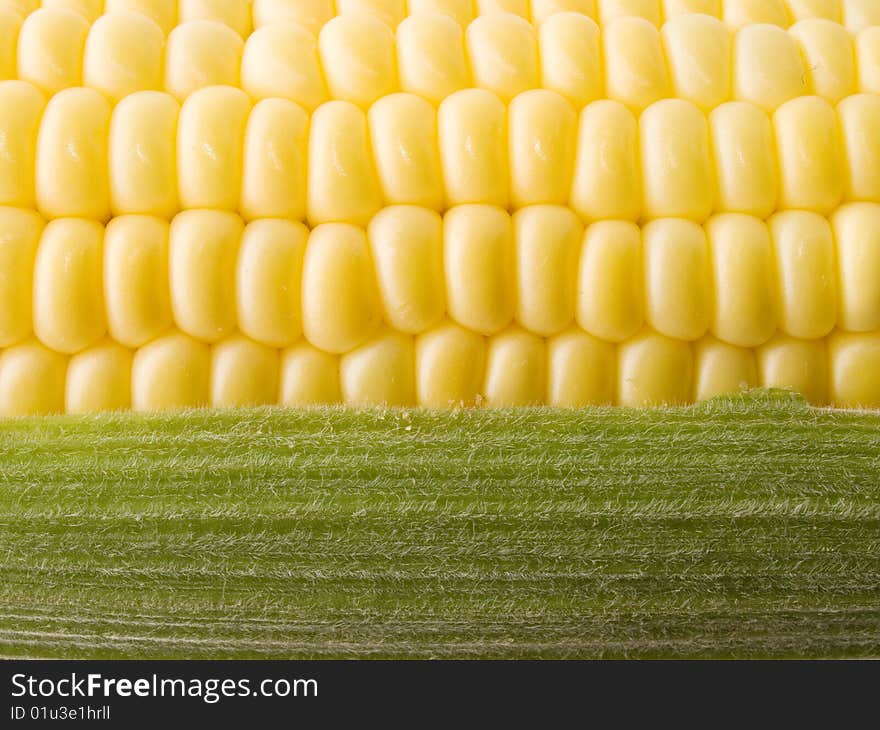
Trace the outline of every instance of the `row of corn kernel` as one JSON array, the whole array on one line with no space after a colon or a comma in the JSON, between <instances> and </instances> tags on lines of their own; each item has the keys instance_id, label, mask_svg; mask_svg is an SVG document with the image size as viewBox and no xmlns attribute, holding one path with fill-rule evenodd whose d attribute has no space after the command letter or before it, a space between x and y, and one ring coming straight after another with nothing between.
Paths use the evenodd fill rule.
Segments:
<instances>
[{"instance_id":1,"label":"row of corn kernel","mask_svg":"<svg viewBox=\"0 0 880 730\"><path fill-rule=\"evenodd\" d=\"M55 352L76 353L96 344L106 334L129 348L142 346L172 326L203 342L216 342L238 330L263 345L286 348L303 335L313 346L341 355L366 342L383 320L397 332L423 334L445 317L482 335L495 335L513 323L541 337L559 334L575 322L593 337L610 342L626 341L646 325L660 334L688 342L710 333L728 344L752 348L766 342L776 330L800 339L819 339L834 330L866 332L880 330L880 204L857 203L838 209L830 222L814 213L793 210L775 215L768 223L742 214L722 214L702 226L680 219L657 219L641 229L629 222L603 221L584 228L569 208L533 205L512 215L494 206L466 205L453 208L442 219L435 211L411 206L390 206L374 217L366 230L344 223L321 224L310 232L300 223L266 218L246 224L233 212L186 210L171 221L138 215L116 217L105 227L84 219L62 218L45 225L34 211L0 208L0 346L7 347L34 335Z\"/></svg>"},{"instance_id":2,"label":"row of corn kernel","mask_svg":"<svg viewBox=\"0 0 880 730\"><path fill-rule=\"evenodd\" d=\"M843 26L820 18L800 21L788 31L769 25L748 26L736 32L708 15L680 15L659 29L641 18L620 18L601 30L586 14L562 13L553 16L537 31L522 17L505 13L481 16L469 24L465 33L447 16L431 12L408 17L395 32L370 15L341 15L324 25L317 39L306 29L290 22L263 26L245 41L223 23L203 19L178 25L167 38L147 16L129 13L106 14L91 26L77 14L57 9L40 9L22 22L14 14L0 15L0 77L28 80L49 94L80 84L97 89L114 101L138 90L165 90L180 99L209 84L239 86L254 98L285 97L311 110L326 99L348 100L365 108L384 95L400 91L419 94L436 104L457 89L483 87L507 101L523 91L543 87L559 92L578 108L593 100L610 97L638 112L660 98L677 97L692 101L707 111L730 99L749 101L769 111L797 96L816 94L834 102L858 91L880 93L880 26L867 27L853 39Z\"/></svg>"},{"instance_id":3,"label":"row of corn kernel","mask_svg":"<svg viewBox=\"0 0 880 730\"><path fill-rule=\"evenodd\" d=\"M485 203L515 210L532 204L568 205L585 220L684 217L701 223L714 212L741 212L765 218L778 209L802 209L827 214L845 201L880 201L880 95L856 94L833 106L817 96L788 101L772 116L746 102L727 102L707 116L690 102L674 99L656 101L637 118L624 105L608 100L593 101L578 115L564 97L544 89L518 94L507 108L493 93L475 88L454 93L436 109L419 96L400 93L383 97L366 112L346 101L322 103L311 116L288 99L264 99L253 106L241 90L226 86L202 88L182 104L163 92L137 92L112 107L96 90L80 87L63 90L48 101L28 82L4 81L0 83L0 130L7 153L0 158L0 205L37 208L46 219L74 216L104 221L112 214L140 213L170 218L180 209L203 208L237 211L249 220L264 217L364 225L385 205L413 204L441 211L458 204Z\"/></svg>"},{"instance_id":4,"label":"row of corn kernel","mask_svg":"<svg viewBox=\"0 0 880 730\"><path fill-rule=\"evenodd\" d=\"M880 333L834 334L825 340L799 340L780 335L754 351L725 344L708 337L692 345L645 330L617 346L600 341L575 327L546 340L514 327L487 338L447 321L416 337L389 330L379 331L360 347L342 356L328 354L303 341L280 351L236 334L209 346L173 329L135 351L107 339L69 358L30 340L0 351L0 416L92 412L129 409L158 410L207 406L230 407L276 404L294 407L327 404L449 407L483 405L494 407L546 404L565 407L614 404L635 407L684 404L759 386L789 389L803 394L812 404L880 409Z\"/></svg>"},{"instance_id":5,"label":"row of corn kernel","mask_svg":"<svg viewBox=\"0 0 880 730\"><path fill-rule=\"evenodd\" d=\"M880 25L880 8L874 0L2 0L0 6L24 16L40 7L69 9L93 23L103 12L110 13L122 11L142 13L154 20L167 35L178 23L196 19L208 19L222 22L247 39L252 28L280 22L297 22L317 34L323 25L336 15L356 12L373 14L394 29L408 15L426 11L440 12L465 25L478 16L495 12L511 12L540 25L545 19L558 12L575 11L586 15L604 25L619 17L640 17L660 27L663 22L685 13L698 13L711 15L736 28L755 23L766 23L784 27L803 19L820 18L844 23L850 30L857 31L870 25Z\"/></svg>"}]
</instances>

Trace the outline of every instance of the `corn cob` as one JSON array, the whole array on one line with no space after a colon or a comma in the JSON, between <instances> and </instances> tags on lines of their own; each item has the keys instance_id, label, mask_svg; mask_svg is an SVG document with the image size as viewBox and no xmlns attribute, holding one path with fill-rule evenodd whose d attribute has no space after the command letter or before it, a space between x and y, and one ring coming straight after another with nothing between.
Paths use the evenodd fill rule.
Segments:
<instances>
[{"instance_id":1,"label":"corn cob","mask_svg":"<svg viewBox=\"0 0 880 730\"><path fill-rule=\"evenodd\" d=\"M264 98L253 107L246 93L229 86L199 87L171 65L176 94L126 89L123 83L58 89L49 101L28 81L0 82L0 123L11 152L0 167L0 189L10 271L0 365L0 409L12 413L274 403L562 405L687 403L756 384L797 388L816 404L877 407L880 229L878 96L854 93L865 63L830 63L845 56L851 40L835 23L803 21L789 32L751 25L734 36L732 75L725 63L726 28L709 17L683 15L657 31L642 19L617 19L604 30L602 61L568 66L595 71L590 94L538 89L538 74L501 78L485 68L474 72L488 88L439 90L428 96L392 92L393 37L365 16L341 16L320 31L328 59L365 41L354 29L373 26L385 47L365 52L386 65L371 85L357 82L358 63L339 63L329 80L343 98L300 105L286 98ZM468 29L469 67L494 43L510 42L501 30L531 27L512 15L479 17ZM774 79L750 65L781 45L792 51ZM561 13L541 27L582 25L598 53L598 29L586 17ZM538 45L515 42L510 50L537 69ZM706 66L697 73L679 61L695 49ZM639 38L654 38L641 58L625 52ZM101 17L90 30L86 48L104 19L143 21L120 13ZM809 73L801 54L829 60ZM173 31L213 28L209 21L191 21ZM139 68L153 74L158 62L146 53ZM326 76L317 62L309 79Z\"/></svg>"},{"instance_id":2,"label":"corn cob","mask_svg":"<svg viewBox=\"0 0 880 730\"><path fill-rule=\"evenodd\" d=\"M819 18L841 23L854 32L880 23L880 7L872 0L419 0L222 0L1 0L0 7L23 18L39 8L62 9L77 13L89 22L94 22L102 13L133 12L149 17L167 36L177 25L193 20L209 20L224 24L245 40L254 29L280 23L296 23L317 35L326 23L338 15L370 14L393 30L409 16L427 12L443 13L463 28L478 16L499 12L514 14L539 26L548 18L560 12L571 11L587 16L603 26L620 17L641 18L658 27L679 15L700 13L720 19L733 28L760 23L776 25L785 28L803 19Z\"/></svg>"}]
</instances>

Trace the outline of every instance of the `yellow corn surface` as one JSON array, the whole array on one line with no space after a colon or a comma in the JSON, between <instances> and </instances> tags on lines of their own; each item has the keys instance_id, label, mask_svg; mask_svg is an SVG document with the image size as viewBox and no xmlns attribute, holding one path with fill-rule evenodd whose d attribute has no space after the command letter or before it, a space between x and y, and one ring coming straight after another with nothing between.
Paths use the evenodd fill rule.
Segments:
<instances>
[{"instance_id":1,"label":"yellow corn surface","mask_svg":"<svg viewBox=\"0 0 880 730\"><path fill-rule=\"evenodd\" d=\"M513 405L679 405L759 385L795 389L819 406L880 407L880 25L850 32L857 3L599 2L579 13L547 3L538 31L529 21L537 4L421 2L396 11L388 3L339 1L315 30L301 19L238 25L214 17L235 3L106 3L44 3L20 21L0 93L0 415L264 404ZM775 6L778 25L750 23Z\"/></svg>"}]
</instances>

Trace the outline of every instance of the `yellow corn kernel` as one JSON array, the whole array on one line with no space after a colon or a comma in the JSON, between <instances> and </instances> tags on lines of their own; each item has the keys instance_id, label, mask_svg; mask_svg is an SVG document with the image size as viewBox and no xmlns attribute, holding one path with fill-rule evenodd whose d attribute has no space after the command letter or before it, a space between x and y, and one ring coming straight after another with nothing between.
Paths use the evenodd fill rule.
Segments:
<instances>
[{"instance_id":1,"label":"yellow corn kernel","mask_svg":"<svg viewBox=\"0 0 880 730\"><path fill-rule=\"evenodd\" d=\"M636 334L643 324L643 272L641 231L634 223L620 221L600 221L589 226L585 233L579 259L576 315L579 326L595 337L612 342L620 342Z\"/></svg>"},{"instance_id":2,"label":"yellow corn kernel","mask_svg":"<svg viewBox=\"0 0 880 730\"><path fill-rule=\"evenodd\" d=\"M289 22L298 24L316 36L324 25L335 16L335 9L333 0L253 0L252 5L253 24L255 28Z\"/></svg>"},{"instance_id":3,"label":"yellow corn kernel","mask_svg":"<svg viewBox=\"0 0 880 730\"><path fill-rule=\"evenodd\" d=\"M855 44L857 64L859 79L859 91L866 93L880 93L880 26L873 26L864 29L857 35Z\"/></svg>"},{"instance_id":4,"label":"yellow corn kernel","mask_svg":"<svg viewBox=\"0 0 880 730\"><path fill-rule=\"evenodd\" d=\"M779 176L777 170L775 144L772 125L767 113L758 107L745 102L729 102L719 106L710 113L709 118L712 154L715 164L714 176L717 183L716 209L725 212L738 212L766 218L776 209L779 192Z\"/></svg>"},{"instance_id":5,"label":"yellow corn kernel","mask_svg":"<svg viewBox=\"0 0 880 730\"><path fill-rule=\"evenodd\" d=\"M880 97L873 94L855 94L844 99L837 105L837 114L840 125L845 162L844 173L844 196L846 200L860 200L880 202L880 136L874 133L880 126Z\"/></svg>"},{"instance_id":6,"label":"yellow corn kernel","mask_svg":"<svg viewBox=\"0 0 880 730\"><path fill-rule=\"evenodd\" d=\"M642 113L639 123L639 129L645 216L649 219L665 217L682 217L701 222L711 214L714 203L714 182L710 157L708 125L704 114L692 103L677 99L669 99L655 103Z\"/></svg>"},{"instance_id":7,"label":"yellow corn kernel","mask_svg":"<svg viewBox=\"0 0 880 730\"><path fill-rule=\"evenodd\" d=\"M663 6L664 18L668 21L680 15L697 13L711 16L715 18L721 18L722 14L722 0L663 0Z\"/></svg>"},{"instance_id":8,"label":"yellow corn kernel","mask_svg":"<svg viewBox=\"0 0 880 730\"><path fill-rule=\"evenodd\" d=\"M778 26L782 28L789 27L789 17L783 0L723 0L723 19L726 24L737 29L758 24Z\"/></svg>"},{"instance_id":9,"label":"yellow corn kernel","mask_svg":"<svg viewBox=\"0 0 880 730\"><path fill-rule=\"evenodd\" d=\"M834 109L823 99L811 96L792 100L779 108L774 114L773 119L780 170L780 208L785 209L808 209L827 215L839 204L843 196L844 178L843 154L840 130Z\"/></svg>"},{"instance_id":10,"label":"yellow corn kernel","mask_svg":"<svg viewBox=\"0 0 880 730\"><path fill-rule=\"evenodd\" d=\"M237 215L225 211L207 210L188 210L176 215L171 224L169 239L169 276L172 310L176 325L186 334L206 342L215 342L225 337L236 328L235 284L237 255L244 225Z\"/></svg>"},{"instance_id":11,"label":"yellow corn kernel","mask_svg":"<svg viewBox=\"0 0 880 730\"><path fill-rule=\"evenodd\" d=\"M567 201L572 182L577 116L569 102L559 94L548 90L536 89L517 95L509 105L508 116L509 165L511 203L515 208L536 204L555 204L564 205Z\"/></svg>"},{"instance_id":12,"label":"yellow corn kernel","mask_svg":"<svg viewBox=\"0 0 880 730\"><path fill-rule=\"evenodd\" d=\"M275 219L251 221L246 227L241 240L236 267L236 296L238 325L242 332L256 342L272 347L282 348L293 345L302 333L301 299L303 259L309 232L301 223Z\"/></svg>"},{"instance_id":13,"label":"yellow corn kernel","mask_svg":"<svg viewBox=\"0 0 880 730\"><path fill-rule=\"evenodd\" d=\"M71 11L80 15L92 24L103 13L103 0L42 0L41 7L49 9L61 9Z\"/></svg>"},{"instance_id":14,"label":"yellow corn kernel","mask_svg":"<svg viewBox=\"0 0 880 730\"><path fill-rule=\"evenodd\" d=\"M832 405L841 408L861 408L880 409L880 334L875 333L861 334L852 334L837 332L828 339L828 351L830 378L829 398Z\"/></svg>"},{"instance_id":15,"label":"yellow corn kernel","mask_svg":"<svg viewBox=\"0 0 880 730\"><path fill-rule=\"evenodd\" d=\"M303 340L293 346L282 351L280 358L280 371L279 404L290 407L298 407L327 404L335 404L341 401L339 377L339 357L319 350Z\"/></svg>"},{"instance_id":16,"label":"yellow corn kernel","mask_svg":"<svg viewBox=\"0 0 880 730\"><path fill-rule=\"evenodd\" d=\"M564 96L578 111L590 102L602 98L604 91L604 77L600 44L600 32L597 24L584 14L572 12L554 14L541 23L538 37L540 56L541 86Z\"/></svg>"},{"instance_id":17,"label":"yellow corn kernel","mask_svg":"<svg viewBox=\"0 0 880 730\"><path fill-rule=\"evenodd\" d=\"M584 220L619 219L635 221L641 214L641 186L638 156L638 125L632 113L620 103L607 100L598 100L585 107L580 116L570 204Z\"/></svg>"},{"instance_id":18,"label":"yellow corn kernel","mask_svg":"<svg viewBox=\"0 0 880 730\"><path fill-rule=\"evenodd\" d=\"M128 410L131 405L131 372L133 356L130 350L111 340L106 340L72 356L68 364L66 375L65 400L65 412L75 414Z\"/></svg>"},{"instance_id":19,"label":"yellow corn kernel","mask_svg":"<svg viewBox=\"0 0 880 730\"><path fill-rule=\"evenodd\" d=\"M307 181L306 166L308 154L308 115L300 106L286 99L273 98L260 100L252 109L247 119L244 136L241 195L239 206L242 216L247 220L266 217L276 217L303 220L306 215Z\"/></svg>"},{"instance_id":20,"label":"yellow corn kernel","mask_svg":"<svg viewBox=\"0 0 880 730\"><path fill-rule=\"evenodd\" d=\"M347 405L358 406L407 406L415 404L415 361L413 338L392 330L383 330L363 344L340 357L339 368L342 399Z\"/></svg>"},{"instance_id":21,"label":"yellow corn kernel","mask_svg":"<svg viewBox=\"0 0 880 730\"><path fill-rule=\"evenodd\" d=\"M704 401L717 396L733 394L757 387L758 378L755 355L751 350L728 344L707 336L694 344L694 401Z\"/></svg>"},{"instance_id":22,"label":"yellow corn kernel","mask_svg":"<svg viewBox=\"0 0 880 730\"><path fill-rule=\"evenodd\" d=\"M251 31L251 11L250 0L178 0L178 24L198 20L208 20L221 22L236 32L241 38L246 39Z\"/></svg>"},{"instance_id":23,"label":"yellow corn kernel","mask_svg":"<svg viewBox=\"0 0 880 730\"><path fill-rule=\"evenodd\" d=\"M787 5L789 13L793 22L814 18L818 18L830 20L840 24L841 18L841 9L840 0L787 0Z\"/></svg>"},{"instance_id":24,"label":"yellow corn kernel","mask_svg":"<svg viewBox=\"0 0 880 730\"><path fill-rule=\"evenodd\" d=\"M505 102L509 101L520 92L539 87L538 50L536 34L532 25L526 19L507 13L481 15L468 25L466 32L466 46L474 84L478 87L492 91Z\"/></svg>"},{"instance_id":25,"label":"yellow corn kernel","mask_svg":"<svg viewBox=\"0 0 880 730\"><path fill-rule=\"evenodd\" d=\"M624 17L629 18L638 18L646 20L655 26L661 26L661 13L660 0L597 0L597 10L600 23L603 27L618 18Z\"/></svg>"},{"instance_id":26,"label":"yellow corn kernel","mask_svg":"<svg viewBox=\"0 0 880 730\"><path fill-rule=\"evenodd\" d=\"M0 347L9 347L27 338L32 332L32 293L35 255L38 243L45 224L38 214L30 210L13 208L0 208L0 290Z\"/></svg>"},{"instance_id":27,"label":"yellow corn kernel","mask_svg":"<svg viewBox=\"0 0 880 730\"><path fill-rule=\"evenodd\" d=\"M3 6L16 13L19 17L23 18L35 11L40 7L41 0L4 0Z\"/></svg>"},{"instance_id":28,"label":"yellow corn kernel","mask_svg":"<svg viewBox=\"0 0 880 730\"><path fill-rule=\"evenodd\" d=\"M104 0L104 12L107 14L119 12L128 12L139 13L148 17L159 25L165 35L170 34L177 22L177 0Z\"/></svg>"},{"instance_id":29,"label":"yellow corn kernel","mask_svg":"<svg viewBox=\"0 0 880 730\"><path fill-rule=\"evenodd\" d=\"M540 27L554 16L563 13L571 13L570 17L581 16L594 21L597 16L596 0L531 0L531 20L536 27Z\"/></svg>"},{"instance_id":30,"label":"yellow corn kernel","mask_svg":"<svg viewBox=\"0 0 880 730\"><path fill-rule=\"evenodd\" d=\"M242 184L243 146L245 128L250 110L250 101L243 91L227 86L212 86L195 91L181 104L177 132L177 160L179 197L182 208L214 208L235 211L239 204Z\"/></svg>"},{"instance_id":31,"label":"yellow corn kernel","mask_svg":"<svg viewBox=\"0 0 880 730\"><path fill-rule=\"evenodd\" d=\"M803 395L809 403L818 406L826 405L827 401L828 367L825 341L821 339L815 340L796 339L779 332L775 337L756 351L760 383L762 387L787 389Z\"/></svg>"},{"instance_id":32,"label":"yellow corn kernel","mask_svg":"<svg viewBox=\"0 0 880 730\"><path fill-rule=\"evenodd\" d=\"M164 88L182 102L193 92L206 87L218 85L239 86L239 71L243 47L243 41L237 33L221 22L210 20L195 20L175 26L168 36L166 51Z\"/></svg>"},{"instance_id":33,"label":"yellow corn kernel","mask_svg":"<svg viewBox=\"0 0 880 730\"><path fill-rule=\"evenodd\" d=\"M475 10L476 15L479 16L502 13L515 15L527 20L529 19L529 0L474 0Z\"/></svg>"},{"instance_id":34,"label":"yellow corn kernel","mask_svg":"<svg viewBox=\"0 0 880 730\"><path fill-rule=\"evenodd\" d=\"M630 407L644 407L684 405L690 402L694 367L692 349L689 343L646 330L618 346L616 403Z\"/></svg>"},{"instance_id":35,"label":"yellow corn kernel","mask_svg":"<svg viewBox=\"0 0 880 730\"><path fill-rule=\"evenodd\" d=\"M448 321L416 337L415 346L416 382L417 401L419 405L435 408L464 407L474 406L481 401L480 391L482 387L485 368L486 349L485 338Z\"/></svg>"},{"instance_id":36,"label":"yellow corn kernel","mask_svg":"<svg viewBox=\"0 0 880 730\"><path fill-rule=\"evenodd\" d=\"M735 34L733 46L733 99L752 103L771 113L782 104L794 98L810 92L809 76L794 38L781 28L765 24L744 26ZM731 4L725 2L725 12ZM729 26L732 21L725 19Z\"/></svg>"},{"instance_id":37,"label":"yellow corn kernel","mask_svg":"<svg viewBox=\"0 0 880 730\"><path fill-rule=\"evenodd\" d=\"M675 97L691 101L707 113L731 97L731 31L719 20L708 15L694 14L690 15L678 15L666 23L660 31Z\"/></svg>"},{"instance_id":38,"label":"yellow corn kernel","mask_svg":"<svg viewBox=\"0 0 880 730\"><path fill-rule=\"evenodd\" d=\"M379 212L369 224L368 235L384 317L392 328L410 334L417 334L434 326L442 318L445 308L445 296L443 288L443 245L442 222L439 214L431 210L409 206L389 206Z\"/></svg>"},{"instance_id":39,"label":"yellow corn kernel","mask_svg":"<svg viewBox=\"0 0 880 730\"><path fill-rule=\"evenodd\" d=\"M517 280L516 321L526 329L542 336L549 336L560 332L570 324L574 315L577 285L577 264L583 228L575 214L567 207L544 205L521 208L512 216L516 254L516 276Z\"/></svg>"},{"instance_id":40,"label":"yellow corn kernel","mask_svg":"<svg viewBox=\"0 0 880 730\"><path fill-rule=\"evenodd\" d=\"M381 315L366 236L363 230L352 225L341 223L326 223L314 228L307 243L303 265L302 304L302 326L306 339L317 348L333 353L345 353L363 343L379 323Z\"/></svg>"},{"instance_id":41,"label":"yellow corn kernel","mask_svg":"<svg viewBox=\"0 0 880 730\"><path fill-rule=\"evenodd\" d=\"M92 26L85 41L83 61L83 84L104 93L111 102L117 102L128 94L143 90L161 90L163 82L162 74L165 37L158 25L144 15L132 13L115 13L101 16Z\"/></svg>"},{"instance_id":42,"label":"yellow corn kernel","mask_svg":"<svg viewBox=\"0 0 880 730\"><path fill-rule=\"evenodd\" d=\"M433 13L446 15L461 27L465 27L475 18L475 9L473 0L407 0L407 6L410 17Z\"/></svg>"},{"instance_id":43,"label":"yellow corn kernel","mask_svg":"<svg viewBox=\"0 0 880 730\"><path fill-rule=\"evenodd\" d=\"M52 97L46 106L37 137L36 164L36 200L38 208L48 218L77 216L106 221L110 214L107 149L110 105L99 92L86 88L72 88L63 90Z\"/></svg>"},{"instance_id":44,"label":"yellow corn kernel","mask_svg":"<svg viewBox=\"0 0 880 730\"><path fill-rule=\"evenodd\" d=\"M547 340L547 358L548 382L547 403L552 406L571 408L593 405L610 405L614 402L616 355L614 345L595 338L576 328L572 328Z\"/></svg>"},{"instance_id":45,"label":"yellow corn kernel","mask_svg":"<svg viewBox=\"0 0 880 730\"><path fill-rule=\"evenodd\" d=\"M489 338L487 348L485 378L482 391L487 405L491 407L507 407L537 405L543 403L546 396L546 348L542 339L516 327L512 327Z\"/></svg>"},{"instance_id":46,"label":"yellow corn kernel","mask_svg":"<svg viewBox=\"0 0 880 730\"><path fill-rule=\"evenodd\" d=\"M17 50L18 38L22 22L21 17L13 11L5 8L0 8L0 80L15 79L17 75Z\"/></svg>"},{"instance_id":47,"label":"yellow corn kernel","mask_svg":"<svg viewBox=\"0 0 880 730\"><path fill-rule=\"evenodd\" d=\"M394 39L391 29L379 19L366 15L339 15L329 21L318 34L318 50L328 89L332 98L351 102L365 108L381 97L399 90L397 78Z\"/></svg>"},{"instance_id":48,"label":"yellow corn kernel","mask_svg":"<svg viewBox=\"0 0 880 730\"><path fill-rule=\"evenodd\" d=\"M375 161L379 182L386 205L409 204L441 210L444 204L444 194L437 134L436 110L427 100L413 94L398 93L386 96L374 103L368 113L372 153Z\"/></svg>"},{"instance_id":49,"label":"yellow corn kernel","mask_svg":"<svg viewBox=\"0 0 880 730\"><path fill-rule=\"evenodd\" d=\"M836 247L838 310L837 326L845 330L856 332L866 332L880 329L880 232L880 205L869 203L853 203L841 207L831 217Z\"/></svg>"},{"instance_id":50,"label":"yellow corn kernel","mask_svg":"<svg viewBox=\"0 0 880 730\"><path fill-rule=\"evenodd\" d=\"M513 317L515 305L515 280L514 247L511 221L507 212L497 207L485 205L462 205L449 210L444 219L444 268L448 311L452 319L463 326L485 335L494 334L506 327Z\"/></svg>"},{"instance_id":51,"label":"yellow corn kernel","mask_svg":"<svg viewBox=\"0 0 880 730\"><path fill-rule=\"evenodd\" d=\"M843 23L852 33L857 33L871 26L880 26L880 5L873 0L841 0L842 6Z\"/></svg>"},{"instance_id":52,"label":"yellow corn kernel","mask_svg":"<svg viewBox=\"0 0 880 730\"><path fill-rule=\"evenodd\" d=\"M438 104L451 94L470 85L470 76L464 48L464 36L460 26L450 17L439 12L410 15L398 27L396 37L397 59L401 89L407 92L421 95L434 104Z\"/></svg>"},{"instance_id":53,"label":"yellow corn kernel","mask_svg":"<svg viewBox=\"0 0 880 730\"><path fill-rule=\"evenodd\" d=\"M773 243L777 276L778 313L780 329L788 335L804 339L825 337L835 325L837 300L834 246L831 227L824 217L808 211L785 211L775 214L768 222Z\"/></svg>"},{"instance_id":54,"label":"yellow corn kernel","mask_svg":"<svg viewBox=\"0 0 880 730\"><path fill-rule=\"evenodd\" d=\"M274 97L289 99L311 111L329 98L318 58L316 38L304 28L288 21L260 27L248 37L243 49L240 69L242 89L256 100Z\"/></svg>"},{"instance_id":55,"label":"yellow corn kernel","mask_svg":"<svg viewBox=\"0 0 880 730\"><path fill-rule=\"evenodd\" d=\"M35 164L38 129L46 102L41 92L30 83L14 80L0 81L0 204L23 207L35 207Z\"/></svg>"},{"instance_id":56,"label":"yellow corn kernel","mask_svg":"<svg viewBox=\"0 0 880 730\"><path fill-rule=\"evenodd\" d=\"M142 91L125 97L113 108L109 133L109 181L111 204L114 214L139 213L171 218L179 208L177 173L177 127L180 108L175 98L162 92Z\"/></svg>"},{"instance_id":57,"label":"yellow corn kernel","mask_svg":"<svg viewBox=\"0 0 880 730\"><path fill-rule=\"evenodd\" d=\"M627 105L632 111L639 113L654 102L673 95L659 32L655 25L643 18L633 17L620 17L603 28L603 54L606 96Z\"/></svg>"},{"instance_id":58,"label":"yellow corn kernel","mask_svg":"<svg viewBox=\"0 0 880 730\"><path fill-rule=\"evenodd\" d=\"M467 203L484 203L506 207L508 202L508 159L505 106L493 93L480 89L468 89L454 93L441 103L438 113L438 129L441 160L447 204L451 206Z\"/></svg>"},{"instance_id":59,"label":"yellow corn kernel","mask_svg":"<svg viewBox=\"0 0 880 730\"><path fill-rule=\"evenodd\" d=\"M17 64L18 78L32 83L50 96L66 88L78 86L82 79L82 63L85 40L89 29L89 22L79 14L69 10L40 8L25 18L18 35Z\"/></svg>"},{"instance_id":60,"label":"yellow corn kernel","mask_svg":"<svg viewBox=\"0 0 880 730\"><path fill-rule=\"evenodd\" d=\"M384 23L392 30L396 29L400 22L406 17L407 11L405 0L336 0L336 14L366 14L376 17Z\"/></svg>"},{"instance_id":61,"label":"yellow corn kernel","mask_svg":"<svg viewBox=\"0 0 880 730\"><path fill-rule=\"evenodd\" d=\"M100 339L106 330L102 289L102 244L104 229L99 223L81 219L68 218L51 221L44 230L37 249L34 267L33 296L33 327L36 335L42 343L58 352L69 354L82 350Z\"/></svg>"},{"instance_id":62,"label":"yellow corn kernel","mask_svg":"<svg viewBox=\"0 0 880 730\"><path fill-rule=\"evenodd\" d=\"M736 213L726 213L714 217L706 223L713 277L714 305L711 330L718 339L740 347L754 347L768 340L775 333L777 322L774 260L770 235L766 224L758 218Z\"/></svg>"},{"instance_id":63,"label":"yellow corn kernel","mask_svg":"<svg viewBox=\"0 0 880 730\"><path fill-rule=\"evenodd\" d=\"M68 357L51 350L33 339L0 351L0 416L21 416L60 413L64 411L65 379Z\"/></svg>"},{"instance_id":64,"label":"yellow corn kernel","mask_svg":"<svg viewBox=\"0 0 880 730\"><path fill-rule=\"evenodd\" d=\"M852 40L847 30L836 22L818 18L799 21L789 31L800 47L812 92L834 103L856 91L856 67Z\"/></svg>"},{"instance_id":65,"label":"yellow corn kernel","mask_svg":"<svg viewBox=\"0 0 880 730\"><path fill-rule=\"evenodd\" d=\"M695 223L679 219L660 219L647 224L643 230L646 318L649 325L660 334L686 340L698 340L708 329L712 310L711 281L708 243L703 229Z\"/></svg>"},{"instance_id":66,"label":"yellow corn kernel","mask_svg":"<svg viewBox=\"0 0 880 730\"><path fill-rule=\"evenodd\" d=\"M210 404L215 407L241 407L273 404L277 402L279 385L279 355L277 350L249 339L239 334L235 334L217 343L211 348L210 387Z\"/></svg>"},{"instance_id":67,"label":"yellow corn kernel","mask_svg":"<svg viewBox=\"0 0 880 730\"><path fill-rule=\"evenodd\" d=\"M169 225L164 219L138 215L124 215L112 219L106 227L104 240L103 287L109 333L114 340L128 347L140 347L169 329L173 323L168 276L168 253Z\"/></svg>"},{"instance_id":68,"label":"yellow corn kernel","mask_svg":"<svg viewBox=\"0 0 880 730\"><path fill-rule=\"evenodd\" d=\"M309 221L312 226L327 222L348 222L364 226L381 207L381 193L370 149L366 117L362 110L350 102L332 101L320 106L313 114L310 120L307 199L307 212Z\"/></svg>"},{"instance_id":69,"label":"yellow corn kernel","mask_svg":"<svg viewBox=\"0 0 880 730\"><path fill-rule=\"evenodd\" d=\"M133 409L140 411L157 411L200 407L208 405L210 398L210 376L211 356L210 347L180 332L172 331L137 350L133 358L131 376Z\"/></svg>"}]
</instances>

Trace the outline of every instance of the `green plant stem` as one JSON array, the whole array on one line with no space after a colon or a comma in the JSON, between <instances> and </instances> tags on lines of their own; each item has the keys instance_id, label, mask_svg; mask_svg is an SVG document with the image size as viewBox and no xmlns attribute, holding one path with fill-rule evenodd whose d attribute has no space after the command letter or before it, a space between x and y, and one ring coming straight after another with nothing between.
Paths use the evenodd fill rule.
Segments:
<instances>
[{"instance_id":1,"label":"green plant stem","mask_svg":"<svg viewBox=\"0 0 880 730\"><path fill-rule=\"evenodd\" d=\"M19 419L0 422L0 656L109 658L384 657L823 657L880 656L880 414L814 410L792 395L768 392L678 409L631 411L627 409L479 411L277 409Z\"/></svg>"}]
</instances>

